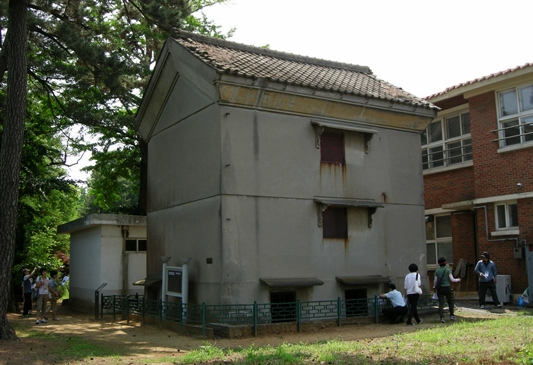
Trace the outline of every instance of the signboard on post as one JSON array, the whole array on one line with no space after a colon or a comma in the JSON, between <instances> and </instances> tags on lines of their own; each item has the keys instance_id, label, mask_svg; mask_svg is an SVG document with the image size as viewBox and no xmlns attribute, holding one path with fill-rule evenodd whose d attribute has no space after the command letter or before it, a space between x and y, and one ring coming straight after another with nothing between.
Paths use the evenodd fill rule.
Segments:
<instances>
[{"instance_id":1,"label":"signboard on post","mask_svg":"<svg viewBox=\"0 0 533 365\"><path fill-rule=\"evenodd\" d=\"M166 301L166 296L180 297L183 304L188 304L188 263L190 259L181 267L173 267L166 265L170 257L165 261L165 259L163 263L162 282L162 291L161 300Z\"/></svg>"},{"instance_id":2,"label":"signboard on post","mask_svg":"<svg viewBox=\"0 0 533 365\"><path fill-rule=\"evenodd\" d=\"M176 296L182 296L183 280L183 268L178 268L169 267L167 270L167 295Z\"/></svg>"}]
</instances>

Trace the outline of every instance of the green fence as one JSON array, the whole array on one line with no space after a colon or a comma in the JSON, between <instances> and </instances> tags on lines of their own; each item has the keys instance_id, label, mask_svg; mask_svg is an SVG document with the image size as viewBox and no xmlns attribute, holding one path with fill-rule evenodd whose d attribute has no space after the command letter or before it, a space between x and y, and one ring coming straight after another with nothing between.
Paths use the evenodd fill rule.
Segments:
<instances>
[{"instance_id":1,"label":"green fence","mask_svg":"<svg viewBox=\"0 0 533 365\"><path fill-rule=\"evenodd\" d=\"M338 326L351 317L370 317L378 324L381 311L384 307L390 306L390 301L378 298L380 297L344 300L339 298L335 300L309 301L301 301L285 303L265 303L217 305L199 304L183 304L179 302L167 302L160 300L147 300L141 295L132 295L128 296L118 295L106 296L102 294L100 302L100 318L105 314L112 314L114 322L118 313L129 322L131 315L141 316L144 320L146 316L158 318L160 326L164 320L179 323L181 333L184 325L201 326L204 336L206 328L219 324L252 326L256 335L258 325L276 323L295 322L300 333L302 323L318 320L335 320ZM430 295L420 295L418 309L423 310L433 308L435 304Z\"/></svg>"}]
</instances>

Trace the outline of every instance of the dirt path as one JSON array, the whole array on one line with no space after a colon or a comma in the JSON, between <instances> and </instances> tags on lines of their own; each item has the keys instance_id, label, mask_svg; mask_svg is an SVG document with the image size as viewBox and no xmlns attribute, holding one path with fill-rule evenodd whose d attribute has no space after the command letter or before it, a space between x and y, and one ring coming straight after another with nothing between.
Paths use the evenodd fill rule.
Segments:
<instances>
[{"instance_id":1,"label":"dirt path","mask_svg":"<svg viewBox=\"0 0 533 365\"><path fill-rule=\"evenodd\" d=\"M75 339L77 343L86 339L121 354L121 359L95 356L86 362L74 361L69 364L143 364L142 359L184 355L190 351L209 344L224 348L245 348L251 345L260 346L275 346L284 343L313 342L335 339L344 340L383 337L402 332L414 331L435 326L442 326L435 312L421 315L423 322L418 326L408 327L402 324L393 325L363 323L329 327L322 329L318 327L311 331L300 333L287 333L238 339L219 339L215 340L185 336L153 326L141 326L137 323L110 323L110 316L101 321L95 321L93 316L63 311L60 321L50 321L45 324L36 325L33 318L23 320L20 315L9 314L8 319L19 334L32 329L32 337L21 338L21 341L0 341L0 365L41 364L62 364L61 359L57 354L69 352L70 347L69 342ZM494 318L510 310L491 311L479 310L460 307L456 312L457 319L476 318ZM52 343L45 338L51 334L57 335L62 340Z\"/></svg>"}]
</instances>

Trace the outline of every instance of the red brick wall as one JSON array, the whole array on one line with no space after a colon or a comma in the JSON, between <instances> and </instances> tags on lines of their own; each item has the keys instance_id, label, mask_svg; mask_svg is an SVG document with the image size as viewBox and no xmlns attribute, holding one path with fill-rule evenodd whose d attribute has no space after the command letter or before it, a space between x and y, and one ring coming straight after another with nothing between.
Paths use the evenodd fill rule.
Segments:
<instances>
[{"instance_id":1,"label":"red brick wall","mask_svg":"<svg viewBox=\"0 0 533 365\"><path fill-rule=\"evenodd\" d=\"M521 245L521 240L526 239L529 243L533 237L531 236L532 214L533 199L518 200L518 215L520 234L516 241L517 236L492 237L490 233L495 231L495 227L494 204L486 204L488 227L488 239L485 228L485 214L484 209L478 209L476 215L478 222L477 226L478 240L478 255L485 251L489 252L491 258L495 263L498 270L498 274L505 275L511 275L512 292L518 294L523 292L528 286L528 279L526 273L526 260L514 258L514 249L518 244Z\"/></svg>"},{"instance_id":2,"label":"red brick wall","mask_svg":"<svg viewBox=\"0 0 533 365\"><path fill-rule=\"evenodd\" d=\"M426 209L439 208L444 204L461 201L474 199L474 174L472 166L464 168L426 175L424 177L424 196Z\"/></svg>"},{"instance_id":3,"label":"red brick wall","mask_svg":"<svg viewBox=\"0 0 533 365\"><path fill-rule=\"evenodd\" d=\"M495 93L489 92L469 99L469 103L473 156L473 166L424 176L424 187L425 209L441 208L443 204L488 197L533 192L533 148L520 149L498 154L499 143L493 141L499 137L495 131L498 127ZM491 237L491 232L495 231L494 203L484 204L486 211L481 206L472 213L466 212L455 212L452 216L452 229L454 256L453 261L457 264L461 258L469 263L468 280L461 283L461 291L476 291L478 280L473 270L482 252L488 251L497 266L500 275L511 275L512 293L521 294L528 286L525 259L514 259L514 249L518 245L523 246L523 240L533 245L533 198L517 199L518 205L519 235ZM457 98L441 105L445 109L461 101ZM486 231L485 218L489 223ZM432 281L433 272L428 272ZM516 185L522 183L521 189Z\"/></svg>"},{"instance_id":4,"label":"red brick wall","mask_svg":"<svg viewBox=\"0 0 533 365\"><path fill-rule=\"evenodd\" d=\"M495 95L493 91L469 99L474 169L475 192L476 198L513 194L528 191L533 191L533 148L521 149L504 153L497 153L499 146L494 140L498 138L498 133L492 132L498 128ZM522 187L518 188L516 183L521 183Z\"/></svg>"},{"instance_id":5,"label":"red brick wall","mask_svg":"<svg viewBox=\"0 0 533 365\"><path fill-rule=\"evenodd\" d=\"M453 262L457 265L460 259L467 261L468 276L462 279L461 288L462 291L476 291L477 289L475 275L473 269L477 260L475 249L474 218L474 213L469 211L465 212L458 212L452 215L451 224L452 222L453 251L454 255Z\"/></svg>"}]
</instances>

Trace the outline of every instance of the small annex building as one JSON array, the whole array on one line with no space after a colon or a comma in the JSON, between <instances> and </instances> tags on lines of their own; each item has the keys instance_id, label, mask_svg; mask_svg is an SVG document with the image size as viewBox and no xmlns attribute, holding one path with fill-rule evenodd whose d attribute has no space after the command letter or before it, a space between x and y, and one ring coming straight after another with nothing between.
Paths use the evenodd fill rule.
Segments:
<instances>
[{"instance_id":1,"label":"small annex building","mask_svg":"<svg viewBox=\"0 0 533 365\"><path fill-rule=\"evenodd\" d=\"M161 277L162 257L170 257L169 266L179 266L189 258L189 302L210 304L279 303L306 300L367 298L384 291L386 282L393 281L401 287L410 263L415 262L425 276L426 260L422 167L420 161L420 134L436 114L438 107L376 77L368 67L322 60L239 44L177 30L165 43L137 114L136 130L148 144L148 223L147 282L153 283ZM147 299L160 299L161 285L146 285Z\"/></svg>"},{"instance_id":2,"label":"small annex building","mask_svg":"<svg viewBox=\"0 0 533 365\"><path fill-rule=\"evenodd\" d=\"M143 287L134 286L134 282L146 276L146 253L147 247L146 216L121 215L113 214L91 214L59 226L57 230L59 234L70 234L70 290L69 304L75 308L84 311L94 311L95 292L102 284L107 283L100 292L106 295L126 295L143 294Z\"/></svg>"}]
</instances>

